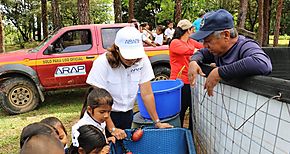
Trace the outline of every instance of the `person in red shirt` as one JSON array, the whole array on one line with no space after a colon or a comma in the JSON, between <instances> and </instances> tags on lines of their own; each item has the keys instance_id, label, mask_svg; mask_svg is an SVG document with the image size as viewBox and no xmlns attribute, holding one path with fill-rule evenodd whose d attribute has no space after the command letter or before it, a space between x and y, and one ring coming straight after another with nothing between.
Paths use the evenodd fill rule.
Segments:
<instances>
[{"instance_id":1,"label":"person in red shirt","mask_svg":"<svg viewBox=\"0 0 290 154\"><path fill-rule=\"evenodd\" d=\"M202 44L190 38L190 35L194 32L194 28L189 20L185 19L184 19L180 21L179 22L174 32L173 38L169 45L169 49L170 61L171 70L170 79L175 79L179 78L180 79L184 82L184 86L182 87L181 100L181 110L180 114L181 126L183 126L183 124L185 113L188 107L189 107L190 111L189 124L189 128L192 132L192 119L191 115L192 111L191 106L191 96L190 83L188 79L188 74L189 60L191 55L199 49L203 48Z\"/></svg>"}]
</instances>

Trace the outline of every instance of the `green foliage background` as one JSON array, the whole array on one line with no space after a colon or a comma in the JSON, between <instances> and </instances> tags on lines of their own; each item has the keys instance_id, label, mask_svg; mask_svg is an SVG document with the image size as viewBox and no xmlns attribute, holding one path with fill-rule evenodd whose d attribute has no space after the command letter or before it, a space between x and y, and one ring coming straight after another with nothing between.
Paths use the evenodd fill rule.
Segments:
<instances>
[{"instance_id":1,"label":"green foliage background","mask_svg":"<svg viewBox=\"0 0 290 154\"><path fill-rule=\"evenodd\" d=\"M6 45L13 44L24 44L23 42L31 41L33 32L31 27L36 26L37 18L41 12L41 1L37 0L0 0L0 11L2 11L4 16L4 23L5 43ZM174 21L175 0L135 0L134 17L140 22L148 22L153 28L158 24L166 25L166 20L170 20ZM182 0L182 17L193 21L197 18L199 13L201 10L208 11L214 10L222 8L226 9L233 14L235 19L237 19L239 8L239 0L197 0L199 1L191 0ZM113 0L90 0L90 15L91 23L97 24L100 23L114 23ZM70 1L59 0L59 4L61 16L61 21L63 26L78 25L77 6L77 0L68 0ZM258 9L257 0L249 0L249 8L246 21L246 29L256 32L258 27L257 14ZM290 35L290 28L289 24L290 16L290 0L284 0L281 22L280 35ZM273 34L275 24L277 0L272 0L270 36ZM128 0L122 0L123 22L128 22ZM48 0L48 15L49 27L52 27L52 22L51 1ZM18 27L14 25L15 23L19 26ZM21 30L24 34L20 34Z\"/></svg>"}]
</instances>

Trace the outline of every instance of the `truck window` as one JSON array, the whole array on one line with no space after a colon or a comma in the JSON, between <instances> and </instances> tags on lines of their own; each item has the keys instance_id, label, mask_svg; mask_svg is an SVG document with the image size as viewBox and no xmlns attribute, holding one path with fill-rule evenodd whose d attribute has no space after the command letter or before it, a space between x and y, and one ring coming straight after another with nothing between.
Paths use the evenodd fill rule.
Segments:
<instances>
[{"instance_id":1,"label":"truck window","mask_svg":"<svg viewBox=\"0 0 290 154\"><path fill-rule=\"evenodd\" d=\"M92 38L91 31L89 30L72 30L74 31L69 31L65 33L54 42L51 45L51 47L45 50L45 54L63 53L80 52L89 50L92 46Z\"/></svg>"},{"instance_id":2,"label":"truck window","mask_svg":"<svg viewBox=\"0 0 290 154\"><path fill-rule=\"evenodd\" d=\"M101 29L101 33L103 48L106 49L112 46L114 42L116 35L116 33L123 27L114 27L112 28L105 28Z\"/></svg>"}]
</instances>

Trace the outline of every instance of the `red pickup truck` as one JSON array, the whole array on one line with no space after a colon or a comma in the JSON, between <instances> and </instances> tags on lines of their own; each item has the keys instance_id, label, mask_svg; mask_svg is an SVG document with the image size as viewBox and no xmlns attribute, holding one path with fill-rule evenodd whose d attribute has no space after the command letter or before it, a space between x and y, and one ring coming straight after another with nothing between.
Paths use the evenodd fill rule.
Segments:
<instances>
[{"instance_id":1,"label":"red pickup truck","mask_svg":"<svg viewBox=\"0 0 290 154\"><path fill-rule=\"evenodd\" d=\"M39 103L45 100L43 92L48 91L62 89L68 89L88 86L85 81L92 66L92 62L109 47L113 44L117 31L124 26L131 26L128 24L93 24L91 25L81 25L66 27L63 28L49 36L47 39L34 49L26 50L22 50L6 53L0 55L0 95L1 107L10 114L17 114L29 111L35 109ZM170 76L170 70L168 50L168 45L154 47L144 46L147 54L149 57L156 76L155 80L166 79Z\"/></svg>"}]
</instances>

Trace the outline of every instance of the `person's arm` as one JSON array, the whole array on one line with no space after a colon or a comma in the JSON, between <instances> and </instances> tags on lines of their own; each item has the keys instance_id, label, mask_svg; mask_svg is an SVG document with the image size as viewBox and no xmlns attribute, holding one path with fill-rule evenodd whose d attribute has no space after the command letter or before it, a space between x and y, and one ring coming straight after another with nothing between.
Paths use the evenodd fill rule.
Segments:
<instances>
[{"instance_id":1,"label":"person's arm","mask_svg":"<svg viewBox=\"0 0 290 154\"><path fill-rule=\"evenodd\" d=\"M207 48L203 48L193 54L190 59L190 61L195 61L199 64L206 63L204 64L209 64L215 62L214 57L209 51Z\"/></svg>"},{"instance_id":2,"label":"person's arm","mask_svg":"<svg viewBox=\"0 0 290 154\"><path fill-rule=\"evenodd\" d=\"M234 78L238 78L243 77L254 75L266 75L270 74L272 70L272 66L270 58L264 52L258 45L252 42L248 42L242 47L241 51L242 59L239 60L228 65L220 66L218 70L218 72L222 79L226 80Z\"/></svg>"},{"instance_id":3,"label":"person's arm","mask_svg":"<svg viewBox=\"0 0 290 154\"><path fill-rule=\"evenodd\" d=\"M193 40L193 45L194 43L195 48L200 49L204 48L204 47L202 43L198 42L195 40L191 38L189 38Z\"/></svg>"},{"instance_id":4,"label":"person's arm","mask_svg":"<svg viewBox=\"0 0 290 154\"><path fill-rule=\"evenodd\" d=\"M143 66L141 73L141 78L139 82L139 86L142 99L147 110L152 120L156 123L155 126L159 128L168 128L173 127L167 123L160 123L160 121L157 113L156 110L154 97L150 81L154 78L154 73L149 59L146 55L146 57L142 58Z\"/></svg>"},{"instance_id":5,"label":"person's arm","mask_svg":"<svg viewBox=\"0 0 290 154\"><path fill-rule=\"evenodd\" d=\"M191 85L192 86L194 86L196 82L196 78L198 74L202 76L206 76L205 75L199 65L205 62L206 63L210 64L210 63L214 62L214 58L212 54L210 54L210 53L206 48L202 48L202 49L194 53L191 57L189 65L188 74L188 78Z\"/></svg>"},{"instance_id":6,"label":"person's arm","mask_svg":"<svg viewBox=\"0 0 290 154\"><path fill-rule=\"evenodd\" d=\"M127 135L124 130L117 128L115 126L110 116L106 121L106 127L109 132L118 139L118 140L123 139L127 137Z\"/></svg>"},{"instance_id":7,"label":"person's arm","mask_svg":"<svg viewBox=\"0 0 290 154\"><path fill-rule=\"evenodd\" d=\"M169 48L170 52L181 55L189 55L189 56L193 55L194 51L195 51L195 47L194 46L190 47L184 45L184 43L180 42L182 41L178 39L174 39L170 44Z\"/></svg>"},{"instance_id":8,"label":"person's arm","mask_svg":"<svg viewBox=\"0 0 290 154\"><path fill-rule=\"evenodd\" d=\"M151 118L154 122L156 127L161 128L172 128L173 126L167 123L161 123L159 119L158 115L156 111L155 100L154 101L154 96L151 85L150 81L140 84L140 91L142 99L147 110Z\"/></svg>"},{"instance_id":9,"label":"person's arm","mask_svg":"<svg viewBox=\"0 0 290 154\"><path fill-rule=\"evenodd\" d=\"M155 47L157 46L155 45L149 38L144 41L144 42L149 45Z\"/></svg>"}]
</instances>

